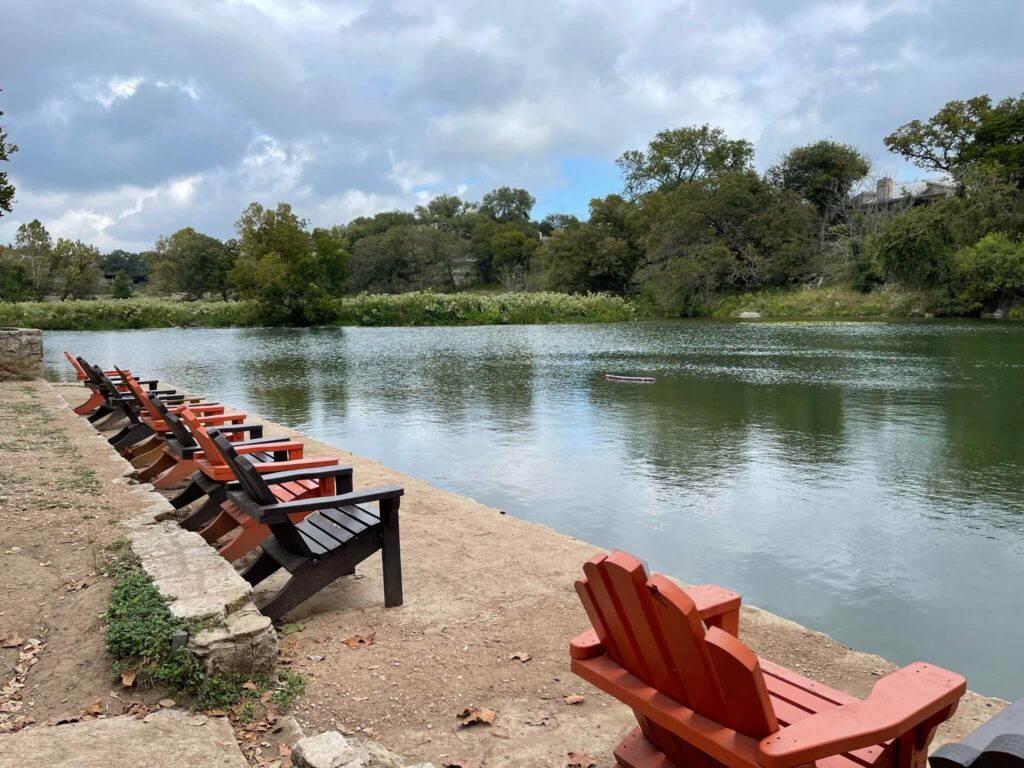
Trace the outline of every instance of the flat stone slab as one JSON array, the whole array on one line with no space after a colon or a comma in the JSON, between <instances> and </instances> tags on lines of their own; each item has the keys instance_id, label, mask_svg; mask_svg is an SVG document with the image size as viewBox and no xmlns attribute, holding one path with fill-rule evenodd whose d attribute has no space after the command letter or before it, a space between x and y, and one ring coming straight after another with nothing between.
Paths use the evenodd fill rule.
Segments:
<instances>
[{"instance_id":1,"label":"flat stone slab","mask_svg":"<svg viewBox=\"0 0 1024 768\"><path fill-rule=\"evenodd\" d=\"M248 764L238 748L228 719L188 714L179 710L167 710L148 715L145 721L125 716L57 726L32 727L0 738L0 768L23 768L30 765L52 768L182 768L186 766L202 766L206 768L248 768Z\"/></svg>"}]
</instances>

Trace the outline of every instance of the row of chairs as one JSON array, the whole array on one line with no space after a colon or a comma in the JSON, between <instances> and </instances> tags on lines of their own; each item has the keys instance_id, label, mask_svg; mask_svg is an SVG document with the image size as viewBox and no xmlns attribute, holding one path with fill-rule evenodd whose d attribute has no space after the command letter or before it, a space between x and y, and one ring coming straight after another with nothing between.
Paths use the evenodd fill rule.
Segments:
<instances>
[{"instance_id":1,"label":"row of chairs","mask_svg":"<svg viewBox=\"0 0 1024 768\"><path fill-rule=\"evenodd\" d=\"M273 619L278 619L340 577L353 574L356 566L380 550L382 560L385 606L392 607L403 603L398 509L404 490L396 485L354 490L352 468L340 465L335 458L305 458L303 443L289 438L264 436L262 425L246 423L247 414L168 389L159 389L156 380L137 380L128 369L103 370L80 357L65 354L91 395L76 411L107 432L120 427L107 441L137 468L140 479L166 491L184 483L184 488L170 501L175 508L187 512L180 525L199 533L227 559L234 561L258 548L256 559L242 571L242 577L255 586L282 569L291 577L260 609Z\"/></svg>"},{"instance_id":2,"label":"row of chairs","mask_svg":"<svg viewBox=\"0 0 1024 768\"><path fill-rule=\"evenodd\" d=\"M624 768L793 768L816 765L820 768L923 768L937 728L954 713L967 685L963 676L932 665L917 662L879 679L868 697L861 700L759 657L739 639L741 596L713 584L685 589L662 575L651 576L643 562L624 552L590 559L575 587L593 627L570 642L571 671L631 707L639 724L615 749L616 763ZM84 414L120 414L129 423L110 441L140 467L140 477L165 488L188 481L173 506L193 509L182 523L214 543L233 531L235 536L218 550L231 560L258 544L262 552L243 574L253 585L283 567L292 579L262 610L276 619L380 548L383 556L386 606L402 603L397 516L401 487L352 491L352 470L331 459L304 457L302 443L288 438L263 437L261 426L244 423L247 415L156 387L156 382L137 381L128 370L101 371L78 358L79 378L93 391ZM983 744L947 745L933 756L933 768L1024 768L1024 737L1006 734L990 723ZM1003 721L1024 720L1024 701L1004 712Z\"/></svg>"}]
</instances>

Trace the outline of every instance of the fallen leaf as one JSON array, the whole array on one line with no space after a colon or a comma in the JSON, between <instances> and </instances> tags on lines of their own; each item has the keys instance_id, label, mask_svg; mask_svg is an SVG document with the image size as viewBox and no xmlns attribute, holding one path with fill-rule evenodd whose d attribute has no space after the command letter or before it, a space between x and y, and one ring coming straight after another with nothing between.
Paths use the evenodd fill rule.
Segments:
<instances>
[{"instance_id":1,"label":"fallen leaf","mask_svg":"<svg viewBox=\"0 0 1024 768\"><path fill-rule=\"evenodd\" d=\"M529 661L532 657L528 654L523 652L519 652L514 654L509 657L509 661L519 661L524 663Z\"/></svg>"},{"instance_id":2,"label":"fallen leaf","mask_svg":"<svg viewBox=\"0 0 1024 768\"><path fill-rule=\"evenodd\" d=\"M25 642L13 629L0 639L0 647L8 648L19 647Z\"/></svg>"},{"instance_id":3,"label":"fallen leaf","mask_svg":"<svg viewBox=\"0 0 1024 768\"><path fill-rule=\"evenodd\" d=\"M267 703L271 699L273 695L273 691L266 691L260 695L259 699L261 703Z\"/></svg>"},{"instance_id":4,"label":"fallen leaf","mask_svg":"<svg viewBox=\"0 0 1024 768\"><path fill-rule=\"evenodd\" d=\"M177 705L174 699L168 698L163 698L158 702L161 707L168 708L172 708Z\"/></svg>"},{"instance_id":5,"label":"fallen leaf","mask_svg":"<svg viewBox=\"0 0 1024 768\"><path fill-rule=\"evenodd\" d=\"M76 592L87 588L96 583L96 579L91 577L87 577L79 581L73 579L65 583L65 589L69 592Z\"/></svg>"},{"instance_id":6,"label":"fallen leaf","mask_svg":"<svg viewBox=\"0 0 1024 768\"><path fill-rule=\"evenodd\" d=\"M568 761L565 768L596 768L596 762L590 757L584 753L574 752L570 752L568 755Z\"/></svg>"},{"instance_id":7,"label":"fallen leaf","mask_svg":"<svg viewBox=\"0 0 1024 768\"><path fill-rule=\"evenodd\" d=\"M493 724L497 715L496 711L484 708L470 707L466 707L457 717L462 719L461 726L466 727L478 723L483 723L489 725Z\"/></svg>"},{"instance_id":8,"label":"fallen leaf","mask_svg":"<svg viewBox=\"0 0 1024 768\"><path fill-rule=\"evenodd\" d=\"M344 644L352 648L367 646L374 644L375 636L375 632L366 636L356 635L343 641Z\"/></svg>"},{"instance_id":9,"label":"fallen leaf","mask_svg":"<svg viewBox=\"0 0 1024 768\"><path fill-rule=\"evenodd\" d=\"M138 672L134 669L127 669L121 673L121 683L123 687L128 688L133 687Z\"/></svg>"},{"instance_id":10,"label":"fallen leaf","mask_svg":"<svg viewBox=\"0 0 1024 768\"><path fill-rule=\"evenodd\" d=\"M585 701L585 697L577 694L569 695L564 698L565 704L570 705L574 705L583 703Z\"/></svg>"},{"instance_id":11,"label":"fallen leaf","mask_svg":"<svg viewBox=\"0 0 1024 768\"><path fill-rule=\"evenodd\" d=\"M281 636L286 636L300 632L302 632L305 628L304 623L298 622L294 623L288 623L281 626L280 630Z\"/></svg>"},{"instance_id":12,"label":"fallen leaf","mask_svg":"<svg viewBox=\"0 0 1024 768\"><path fill-rule=\"evenodd\" d=\"M286 744L282 743L278 745L278 751L279 757L289 757L291 754L291 748Z\"/></svg>"},{"instance_id":13,"label":"fallen leaf","mask_svg":"<svg viewBox=\"0 0 1024 768\"><path fill-rule=\"evenodd\" d=\"M241 687L246 690L255 690L257 687L256 683L250 680L244 682Z\"/></svg>"},{"instance_id":14,"label":"fallen leaf","mask_svg":"<svg viewBox=\"0 0 1024 768\"><path fill-rule=\"evenodd\" d=\"M103 710L101 699L97 698L96 700L87 707L85 711L87 714L95 716L95 715L102 714Z\"/></svg>"},{"instance_id":15,"label":"fallen leaf","mask_svg":"<svg viewBox=\"0 0 1024 768\"><path fill-rule=\"evenodd\" d=\"M80 714L70 713L65 713L54 717L49 720L50 725L56 725L79 722L82 716Z\"/></svg>"},{"instance_id":16,"label":"fallen leaf","mask_svg":"<svg viewBox=\"0 0 1024 768\"><path fill-rule=\"evenodd\" d=\"M215 717L227 717L229 713L225 710L220 708L216 708L208 710L207 715Z\"/></svg>"},{"instance_id":17,"label":"fallen leaf","mask_svg":"<svg viewBox=\"0 0 1024 768\"><path fill-rule=\"evenodd\" d=\"M546 727L550 720L550 716L544 715L537 718L534 718L526 721L526 724L530 726L542 726Z\"/></svg>"}]
</instances>

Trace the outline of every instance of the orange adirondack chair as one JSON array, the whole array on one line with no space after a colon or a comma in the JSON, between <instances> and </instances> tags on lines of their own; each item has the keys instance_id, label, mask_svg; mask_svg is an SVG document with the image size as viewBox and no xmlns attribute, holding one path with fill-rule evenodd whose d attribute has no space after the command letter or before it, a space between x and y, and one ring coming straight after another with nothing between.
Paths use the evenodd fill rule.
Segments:
<instances>
[{"instance_id":1,"label":"orange adirondack chair","mask_svg":"<svg viewBox=\"0 0 1024 768\"><path fill-rule=\"evenodd\" d=\"M724 609L705 588L683 589L660 574L650 577L642 561L619 551L590 559L575 587L594 627L571 641L571 671L631 707L640 726L627 735L614 751L617 764L626 768L721 768L792 768L817 764L818 768L924 768L929 744L937 727L952 715L967 686L961 675L924 663L914 663L880 679L866 699L859 700L759 658L718 620Z\"/></svg>"}]
</instances>

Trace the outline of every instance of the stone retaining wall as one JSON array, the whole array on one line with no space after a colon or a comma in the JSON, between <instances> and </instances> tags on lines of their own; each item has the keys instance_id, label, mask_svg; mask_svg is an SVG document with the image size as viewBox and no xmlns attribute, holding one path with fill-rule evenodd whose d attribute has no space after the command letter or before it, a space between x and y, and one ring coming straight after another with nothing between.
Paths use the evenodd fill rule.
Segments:
<instances>
[{"instance_id":1,"label":"stone retaining wall","mask_svg":"<svg viewBox=\"0 0 1024 768\"><path fill-rule=\"evenodd\" d=\"M42 362L43 332L39 329L4 327L0 330L0 380L26 380L41 377L43 370Z\"/></svg>"}]
</instances>

